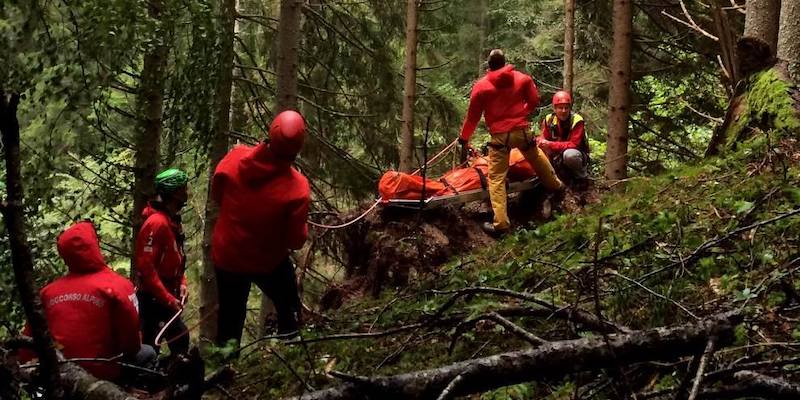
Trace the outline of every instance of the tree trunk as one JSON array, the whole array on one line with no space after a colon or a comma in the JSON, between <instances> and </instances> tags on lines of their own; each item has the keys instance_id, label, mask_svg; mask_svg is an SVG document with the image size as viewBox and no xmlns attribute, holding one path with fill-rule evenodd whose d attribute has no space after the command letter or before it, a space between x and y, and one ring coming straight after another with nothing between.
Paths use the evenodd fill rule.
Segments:
<instances>
[{"instance_id":1,"label":"tree trunk","mask_svg":"<svg viewBox=\"0 0 800 400\"><path fill-rule=\"evenodd\" d=\"M778 59L788 63L788 68L790 76L795 83L800 82L800 22L800 0L782 0L781 4L780 19L780 26L778 35L777 54Z\"/></svg>"},{"instance_id":2,"label":"tree trunk","mask_svg":"<svg viewBox=\"0 0 800 400\"><path fill-rule=\"evenodd\" d=\"M487 27L487 20L488 7L487 0L479 0L478 11L479 18L478 25L478 38L479 42L477 54L477 77L479 78L484 75L486 69L484 65L485 57L485 46Z\"/></svg>"},{"instance_id":3,"label":"tree trunk","mask_svg":"<svg viewBox=\"0 0 800 400\"><path fill-rule=\"evenodd\" d=\"M564 45L564 60L563 83L563 90L572 93L573 85L574 43L575 39L574 34L574 23L575 7L574 0L565 0L565 22Z\"/></svg>"},{"instance_id":4,"label":"tree trunk","mask_svg":"<svg viewBox=\"0 0 800 400\"><path fill-rule=\"evenodd\" d=\"M403 124L401 134L401 139L399 151L399 171L404 172L411 172L414 168L414 105L416 97L416 66L417 44L417 25L418 21L417 10L417 0L407 0L406 15L406 33L405 50L404 73L404 93L402 115Z\"/></svg>"},{"instance_id":5,"label":"tree trunk","mask_svg":"<svg viewBox=\"0 0 800 400\"><path fill-rule=\"evenodd\" d=\"M23 189L22 185L19 124L16 113L20 98L19 94L15 93L8 94L0 89L0 135L3 144L6 169L7 203L0 205L8 234L11 259L16 285L19 291L25 314L33 335L34 347L39 356L40 364L39 373L44 382L45 394L47 399L61 399L64 395L57 373L58 362L53 341L48 329L39 294L34 285L32 256L28 246L24 215Z\"/></svg>"},{"instance_id":6,"label":"tree trunk","mask_svg":"<svg viewBox=\"0 0 800 400\"><path fill-rule=\"evenodd\" d=\"M211 145L208 150L208 182L203 231L203 267L201 285L200 312L201 318L216 313L218 304L218 294L214 267L211 257L211 242L214 226L218 216L219 206L211 194L212 179L217 166L228 150L228 139L230 128L231 100L233 89L234 63L234 40L238 25L236 17L237 11L237 0L221 0L220 9L222 25L220 42L222 46L219 67L219 78L216 89L215 108L215 125ZM217 317L202 318L200 335L202 343L215 342L217 327Z\"/></svg>"},{"instance_id":7,"label":"tree trunk","mask_svg":"<svg viewBox=\"0 0 800 400\"><path fill-rule=\"evenodd\" d=\"M610 73L609 112L605 176L609 180L614 181L625 179L627 175L628 125L630 106L631 60L632 18L632 0L614 0L613 7L613 44L610 63Z\"/></svg>"},{"instance_id":8,"label":"tree trunk","mask_svg":"<svg viewBox=\"0 0 800 400\"><path fill-rule=\"evenodd\" d=\"M277 113L289 109L297 110L297 88L299 33L303 0L281 0L280 13L277 36L279 49L278 54L277 83Z\"/></svg>"},{"instance_id":9,"label":"tree trunk","mask_svg":"<svg viewBox=\"0 0 800 400\"><path fill-rule=\"evenodd\" d=\"M152 0L148 3L148 16L155 21L157 28L156 42L150 50L145 54L137 102L138 114L141 122L134 142L136 154L135 159L132 222L133 220L132 248L143 221L141 214L147 203L155 194L154 180L159 167L160 149L160 142L162 133L163 103L163 95L168 53L166 25L163 20L165 4L163 0ZM132 250L130 276L135 277L135 255Z\"/></svg>"},{"instance_id":10,"label":"tree trunk","mask_svg":"<svg viewBox=\"0 0 800 400\"><path fill-rule=\"evenodd\" d=\"M483 358L468 360L438 368L385 377L349 377L350 382L340 386L305 394L301 398L308 400L363 399L436 399L449 384L457 379L461 383L449 388L453 396L463 396L530 381L561 377L576 372L597 370L653 360L671 360L703 351L710 336L717 337L720 347L732 343L734 326L741 318L731 315L722 315L695 324L668 328L660 328L621 334L546 343L536 348L499 354Z\"/></svg>"},{"instance_id":11,"label":"tree trunk","mask_svg":"<svg viewBox=\"0 0 800 400\"><path fill-rule=\"evenodd\" d=\"M781 0L748 0L746 3L746 10L744 36L758 38L769 44L773 55L775 54L777 48L779 20L780 4Z\"/></svg>"}]
</instances>

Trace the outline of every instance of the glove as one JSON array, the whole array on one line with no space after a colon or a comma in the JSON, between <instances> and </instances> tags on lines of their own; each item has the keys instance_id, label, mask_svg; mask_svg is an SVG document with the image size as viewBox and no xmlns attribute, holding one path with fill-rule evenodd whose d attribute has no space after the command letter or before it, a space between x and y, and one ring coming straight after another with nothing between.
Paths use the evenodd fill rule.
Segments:
<instances>
[{"instance_id":1,"label":"glove","mask_svg":"<svg viewBox=\"0 0 800 400\"><path fill-rule=\"evenodd\" d=\"M182 309L184 307L183 306L180 301L180 300L173 298L170 302L169 306L172 311L175 312L176 312Z\"/></svg>"},{"instance_id":2,"label":"glove","mask_svg":"<svg viewBox=\"0 0 800 400\"><path fill-rule=\"evenodd\" d=\"M187 297L188 293L188 289L186 285L181 285L180 288L180 298L182 299Z\"/></svg>"},{"instance_id":3,"label":"glove","mask_svg":"<svg viewBox=\"0 0 800 400\"><path fill-rule=\"evenodd\" d=\"M550 148L551 141L538 137L536 139L538 147L548 153L551 149Z\"/></svg>"},{"instance_id":4,"label":"glove","mask_svg":"<svg viewBox=\"0 0 800 400\"><path fill-rule=\"evenodd\" d=\"M459 136L458 141L458 142L461 146L461 150L459 159L461 164L462 163L466 162L469 152L469 146L468 141L460 137Z\"/></svg>"}]
</instances>

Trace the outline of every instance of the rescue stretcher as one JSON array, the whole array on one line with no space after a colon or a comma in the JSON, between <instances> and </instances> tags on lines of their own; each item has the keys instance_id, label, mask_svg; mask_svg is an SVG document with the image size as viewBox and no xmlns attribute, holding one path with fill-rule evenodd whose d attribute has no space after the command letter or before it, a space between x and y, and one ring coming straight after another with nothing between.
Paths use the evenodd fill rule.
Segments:
<instances>
[{"instance_id":1,"label":"rescue stretcher","mask_svg":"<svg viewBox=\"0 0 800 400\"><path fill-rule=\"evenodd\" d=\"M412 208L416 209L423 208L431 208L446 205L450 205L461 204L474 201L481 201L489 198L489 194L488 189L480 188L457 193L429 197L424 200L404 199L391 199L383 203L384 207L393 207ZM526 191L536 188L541 184L537 176L524 181L516 182L509 182L507 186L507 192L508 194Z\"/></svg>"},{"instance_id":2,"label":"rescue stretcher","mask_svg":"<svg viewBox=\"0 0 800 400\"><path fill-rule=\"evenodd\" d=\"M382 177L378 185L381 196L380 203L385 207L397 207L418 209L450 205L483 200L489 198L488 185L488 160L484 157L473 157L467 165L456 167L437 178L425 179L414 173L409 174L392 171L387 171ZM518 150L514 148L509 157L509 163L507 193L514 193L534 189L540 184L532 167Z\"/></svg>"}]
</instances>

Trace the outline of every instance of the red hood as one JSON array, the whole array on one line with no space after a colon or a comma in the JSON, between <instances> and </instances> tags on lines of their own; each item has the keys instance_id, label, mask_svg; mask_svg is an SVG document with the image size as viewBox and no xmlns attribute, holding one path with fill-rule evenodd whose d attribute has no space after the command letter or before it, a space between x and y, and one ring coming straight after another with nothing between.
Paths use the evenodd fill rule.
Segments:
<instances>
[{"instance_id":1,"label":"red hood","mask_svg":"<svg viewBox=\"0 0 800 400\"><path fill-rule=\"evenodd\" d=\"M107 267L100 250L99 243L94 227L90 222L79 222L66 230L58 237L57 244L58 252L69 268L70 272L79 273L87 273L99 271Z\"/></svg>"},{"instance_id":2,"label":"red hood","mask_svg":"<svg viewBox=\"0 0 800 400\"><path fill-rule=\"evenodd\" d=\"M143 210L141 215L142 217L142 221L146 221L150 216L159 212L156 208L155 209L149 201L146 206Z\"/></svg>"},{"instance_id":3,"label":"red hood","mask_svg":"<svg viewBox=\"0 0 800 400\"><path fill-rule=\"evenodd\" d=\"M501 88L512 86L514 81L514 65L507 65L497 70L487 72L486 77L489 82L496 87Z\"/></svg>"},{"instance_id":4,"label":"red hood","mask_svg":"<svg viewBox=\"0 0 800 400\"><path fill-rule=\"evenodd\" d=\"M246 155L241 160L239 167L239 174L243 181L247 183L258 183L268 179L277 173L284 171L291 167L291 162L286 161L276 157L266 143L261 143L255 147Z\"/></svg>"}]
</instances>

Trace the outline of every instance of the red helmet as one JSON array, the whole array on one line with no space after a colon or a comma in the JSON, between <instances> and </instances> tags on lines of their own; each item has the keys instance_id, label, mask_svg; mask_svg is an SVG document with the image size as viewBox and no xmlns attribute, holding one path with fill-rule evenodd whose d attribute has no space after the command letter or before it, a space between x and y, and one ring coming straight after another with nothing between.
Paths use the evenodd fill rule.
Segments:
<instances>
[{"instance_id":1,"label":"red helmet","mask_svg":"<svg viewBox=\"0 0 800 400\"><path fill-rule=\"evenodd\" d=\"M555 107L555 105L564 104L572 104L572 101L571 96L568 92L564 91L557 91L553 96L552 103Z\"/></svg>"},{"instance_id":2,"label":"red helmet","mask_svg":"<svg viewBox=\"0 0 800 400\"><path fill-rule=\"evenodd\" d=\"M292 110L288 110L280 113L276 116L271 125L269 131L269 146L273 153L277 156L288 159L294 159L301 149L304 142L306 131L306 127L305 122L301 114Z\"/></svg>"}]
</instances>

